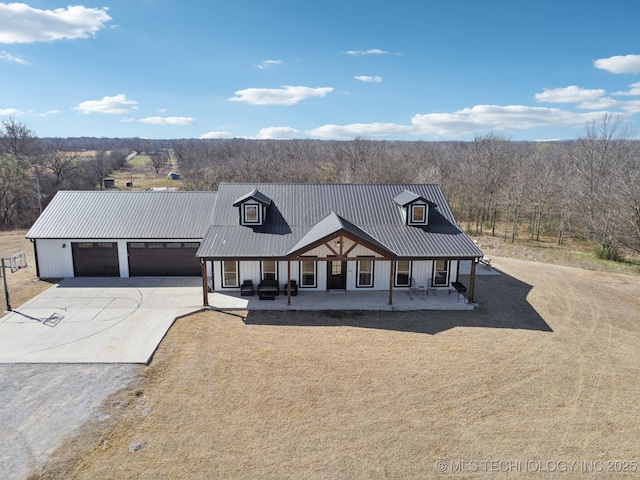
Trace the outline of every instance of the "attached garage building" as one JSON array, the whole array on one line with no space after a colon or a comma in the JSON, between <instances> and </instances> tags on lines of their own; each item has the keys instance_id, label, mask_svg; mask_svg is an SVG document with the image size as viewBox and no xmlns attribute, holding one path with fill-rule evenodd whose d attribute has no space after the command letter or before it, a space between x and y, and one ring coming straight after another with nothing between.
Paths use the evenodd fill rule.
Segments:
<instances>
[{"instance_id":1,"label":"attached garage building","mask_svg":"<svg viewBox=\"0 0 640 480\"><path fill-rule=\"evenodd\" d=\"M127 277L134 276L201 276L200 259L195 256L208 225L210 225L216 198L216 192L139 192L117 191L60 191L54 198L26 235L34 244L38 274L39 278L57 278L91 276Z\"/></svg>"}]
</instances>

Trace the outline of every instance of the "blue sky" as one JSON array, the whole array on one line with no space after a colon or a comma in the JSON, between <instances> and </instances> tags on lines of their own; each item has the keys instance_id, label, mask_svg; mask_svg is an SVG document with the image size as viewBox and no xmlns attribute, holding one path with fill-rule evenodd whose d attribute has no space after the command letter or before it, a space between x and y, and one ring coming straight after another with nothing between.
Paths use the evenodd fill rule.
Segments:
<instances>
[{"instance_id":1,"label":"blue sky","mask_svg":"<svg viewBox=\"0 0 640 480\"><path fill-rule=\"evenodd\" d=\"M508 0L379 1L341 0L111 0L91 1L27 0L25 4L0 2L0 120L12 117L30 127L39 136L86 136L168 138L282 138L424 140L465 140L494 131L515 140L571 139L583 134L586 123L607 113L620 114L634 128L640 115L640 3L623 0Z\"/></svg>"}]
</instances>

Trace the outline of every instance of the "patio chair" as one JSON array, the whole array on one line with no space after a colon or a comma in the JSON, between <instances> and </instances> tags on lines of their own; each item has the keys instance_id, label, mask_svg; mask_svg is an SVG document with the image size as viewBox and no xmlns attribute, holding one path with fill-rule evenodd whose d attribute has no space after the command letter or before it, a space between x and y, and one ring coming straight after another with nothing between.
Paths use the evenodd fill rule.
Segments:
<instances>
[{"instance_id":1,"label":"patio chair","mask_svg":"<svg viewBox=\"0 0 640 480\"><path fill-rule=\"evenodd\" d=\"M418 294L423 293L425 292L425 288L423 285L419 285L415 278L412 277L410 280L409 293L414 293Z\"/></svg>"},{"instance_id":2,"label":"patio chair","mask_svg":"<svg viewBox=\"0 0 640 480\"><path fill-rule=\"evenodd\" d=\"M242 285L241 286L240 291L241 289L241 296L253 296L254 294L254 286L252 280L244 280Z\"/></svg>"},{"instance_id":3,"label":"patio chair","mask_svg":"<svg viewBox=\"0 0 640 480\"><path fill-rule=\"evenodd\" d=\"M298 286L296 281L295 280L291 280L291 295L293 296L297 296L298 292ZM286 294L287 294L287 284L286 282L283 286L283 293Z\"/></svg>"}]
</instances>

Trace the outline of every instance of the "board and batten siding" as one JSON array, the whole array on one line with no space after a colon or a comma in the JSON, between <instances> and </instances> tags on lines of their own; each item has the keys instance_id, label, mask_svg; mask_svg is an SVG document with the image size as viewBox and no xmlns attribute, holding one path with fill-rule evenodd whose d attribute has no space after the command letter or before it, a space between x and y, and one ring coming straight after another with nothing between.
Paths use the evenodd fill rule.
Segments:
<instances>
[{"instance_id":1,"label":"board and batten siding","mask_svg":"<svg viewBox=\"0 0 640 480\"><path fill-rule=\"evenodd\" d=\"M67 240L58 240L36 239L34 244L37 251L37 255L40 278L65 278L74 276L71 242Z\"/></svg>"},{"instance_id":2,"label":"board and batten siding","mask_svg":"<svg viewBox=\"0 0 640 480\"><path fill-rule=\"evenodd\" d=\"M76 239L70 240L48 239L35 239L37 252L40 278L66 278L75 277L72 250L72 243L97 243L102 242L113 243L117 243L120 275L120 277L129 277L129 271L127 249L127 240L99 239Z\"/></svg>"},{"instance_id":3,"label":"board and batten siding","mask_svg":"<svg viewBox=\"0 0 640 480\"><path fill-rule=\"evenodd\" d=\"M431 288L433 272L433 260L417 260L412 262L412 276L416 288ZM374 287L357 288L359 290L378 290L385 291L389 289L389 274L390 262L385 260L374 261ZM252 280L256 290L261 280L261 261L239 261L239 281L240 285L244 280ZM208 262L207 268L210 286L212 281L216 291L239 291L239 288L222 288L222 265L221 261ZM327 283L327 263L324 259L317 262L316 275L317 288L303 288L309 291L317 290L321 291L326 290ZM357 262L353 261L347 261L347 290L356 290ZM281 289L287 280L287 261L278 261L278 281ZM297 281L300 287L299 277L300 269L298 261L291 261L291 279ZM449 282L457 281L457 261L453 259L450 263L450 273ZM394 287L398 289L405 289L409 287ZM449 287L439 287L445 289Z\"/></svg>"}]
</instances>

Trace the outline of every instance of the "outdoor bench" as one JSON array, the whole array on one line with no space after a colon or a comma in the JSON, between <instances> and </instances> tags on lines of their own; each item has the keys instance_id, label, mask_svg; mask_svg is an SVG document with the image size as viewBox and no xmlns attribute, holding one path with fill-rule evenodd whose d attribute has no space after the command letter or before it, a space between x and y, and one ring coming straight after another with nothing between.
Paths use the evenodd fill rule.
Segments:
<instances>
[{"instance_id":1,"label":"outdoor bench","mask_svg":"<svg viewBox=\"0 0 640 480\"><path fill-rule=\"evenodd\" d=\"M258 294L260 300L265 299L275 299L275 295L279 295L279 285L277 280L262 280L258 286Z\"/></svg>"}]
</instances>

